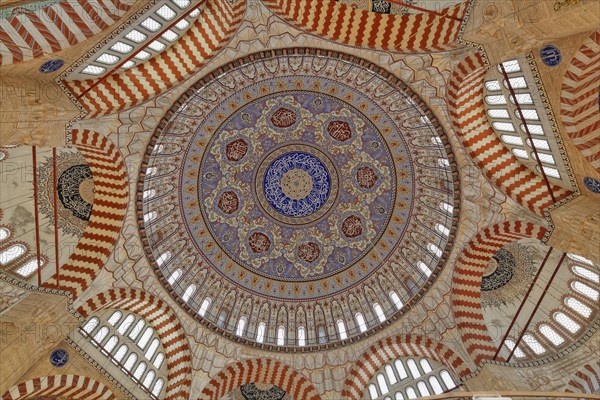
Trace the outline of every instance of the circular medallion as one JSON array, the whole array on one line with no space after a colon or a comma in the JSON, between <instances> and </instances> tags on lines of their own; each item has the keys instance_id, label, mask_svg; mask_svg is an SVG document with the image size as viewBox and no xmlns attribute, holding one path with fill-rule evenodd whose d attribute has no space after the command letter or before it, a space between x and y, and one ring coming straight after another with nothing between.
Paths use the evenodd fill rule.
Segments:
<instances>
[{"instance_id":1,"label":"circular medallion","mask_svg":"<svg viewBox=\"0 0 600 400\"><path fill-rule=\"evenodd\" d=\"M52 352L50 356L50 360L51 364L55 367L63 367L67 363L69 359L69 355L67 351L63 349L57 349Z\"/></svg>"},{"instance_id":2,"label":"circular medallion","mask_svg":"<svg viewBox=\"0 0 600 400\"><path fill-rule=\"evenodd\" d=\"M600 181L590 177L584 177L583 182L587 189L593 193L600 194Z\"/></svg>"},{"instance_id":3,"label":"circular medallion","mask_svg":"<svg viewBox=\"0 0 600 400\"><path fill-rule=\"evenodd\" d=\"M445 259L431 256L426 250L431 242L443 251L454 236L434 235L431 227L438 223L448 225L448 211L442 213L439 205L446 204L457 213L451 157L443 146L443 130L420 98L394 76L363 60L333 52L320 53L313 49L295 49L296 54L265 52L228 64L190 88L160 123L146 153L142 169L153 173L143 176L143 191L155 190L156 196L149 198L137 197L140 232L148 257L173 294L181 300L187 285L196 284L197 290L186 302L194 311L194 316L229 331L211 310L197 311L204 300L218 301L222 310L239 309L239 315L258 315L249 324L265 320L269 330L281 318L303 323L307 331L317 332L317 323L335 326L335 316L347 309L359 309L364 304L380 303L389 322L398 312L388 295L395 290L404 304L425 292L423 288L437 276L437 268ZM439 162L449 165L448 174L440 174ZM423 262L432 273L424 275L418 265ZM306 346L322 346L312 336ZM265 344L278 346L272 337L265 337ZM172 256L166 260L157 256L168 252ZM369 326L377 326L380 320L367 321ZM236 340L255 340L244 334ZM348 336L363 334L355 329ZM185 285L176 277L186 276Z\"/></svg>"},{"instance_id":4,"label":"circular medallion","mask_svg":"<svg viewBox=\"0 0 600 400\"><path fill-rule=\"evenodd\" d=\"M40 66L39 71L42 73L51 73L56 71L63 67L64 63L64 60L60 59L55 59L47 61Z\"/></svg>"},{"instance_id":5,"label":"circular medallion","mask_svg":"<svg viewBox=\"0 0 600 400\"><path fill-rule=\"evenodd\" d=\"M562 57L560 51L556 46L552 45L547 45L540 50L540 56L544 64L551 67L555 67L559 65L561 61Z\"/></svg>"}]
</instances>

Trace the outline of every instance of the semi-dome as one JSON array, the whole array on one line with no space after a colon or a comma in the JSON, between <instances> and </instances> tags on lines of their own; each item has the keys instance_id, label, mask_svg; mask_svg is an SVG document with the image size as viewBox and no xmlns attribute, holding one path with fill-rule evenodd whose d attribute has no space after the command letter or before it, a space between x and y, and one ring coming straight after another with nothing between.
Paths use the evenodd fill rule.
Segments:
<instances>
[{"instance_id":1,"label":"semi-dome","mask_svg":"<svg viewBox=\"0 0 600 400\"><path fill-rule=\"evenodd\" d=\"M138 213L145 251L169 292L199 321L236 340L260 346L291 346L312 350L361 337L401 316L429 287L442 268L452 241L458 206L453 157L444 132L428 107L412 90L387 71L348 54L310 49L292 49L254 54L221 67L195 84L178 100L159 125L147 149L139 184Z\"/></svg>"}]
</instances>

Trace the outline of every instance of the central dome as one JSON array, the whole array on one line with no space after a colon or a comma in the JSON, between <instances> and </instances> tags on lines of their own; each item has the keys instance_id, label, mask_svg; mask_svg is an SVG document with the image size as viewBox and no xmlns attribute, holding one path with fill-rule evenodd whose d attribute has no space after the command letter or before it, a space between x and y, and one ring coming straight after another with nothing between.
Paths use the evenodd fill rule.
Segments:
<instances>
[{"instance_id":1,"label":"central dome","mask_svg":"<svg viewBox=\"0 0 600 400\"><path fill-rule=\"evenodd\" d=\"M144 188L138 200L142 236L149 258L177 298L203 322L248 343L303 346L291 331L283 342L273 337L293 326L306 329L306 348L339 342L399 316L413 297L422 296L445 257L454 211L454 184L448 154L442 145L445 135L424 103L396 78L362 60L336 53L317 54L315 50L297 49L291 54L265 53L235 62L201 80L180 99L159 126L148 149L140 185ZM329 331L341 322L344 334Z\"/></svg>"}]
</instances>

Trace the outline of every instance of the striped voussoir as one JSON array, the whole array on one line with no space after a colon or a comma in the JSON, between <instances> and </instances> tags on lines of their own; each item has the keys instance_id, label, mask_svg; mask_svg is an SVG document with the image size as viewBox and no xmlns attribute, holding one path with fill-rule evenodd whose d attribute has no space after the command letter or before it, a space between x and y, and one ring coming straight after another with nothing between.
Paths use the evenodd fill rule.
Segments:
<instances>
[{"instance_id":1,"label":"striped voussoir","mask_svg":"<svg viewBox=\"0 0 600 400\"><path fill-rule=\"evenodd\" d=\"M388 363L398 358L409 356L425 357L439 361L460 377L470 374L471 370L457 354L449 348L440 343L426 337L415 335L402 335L381 340L367 349L354 364L347 376L342 393L344 399L358 400L362 398L363 393L369 382L376 373Z\"/></svg>"},{"instance_id":2,"label":"striped voussoir","mask_svg":"<svg viewBox=\"0 0 600 400\"><path fill-rule=\"evenodd\" d=\"M456 47L455 43L468 5L468 1L443 9L439 15L426 12L402 15L376 13L361 9L333 0L323 0L317 3L310 0L262 0L278 16L306 31L343 44L377 49L410 52L426 52L448 50Z\"/></svg>"},{"instance_id":3,"label":"striped voussoir","mask_svg":"<svg viewBox=\"0 0 600 400\"><path fill-rule=\"evenodd\" d=\"M467 351L478 366L485 359L492 359L496 352L497 348L490 336L483 315L480 298L482 277L490 259L498 250L510 243L525 238L535 238L541 240L546 232L544 228L528 222L516 221L507 221L486 228L479 232L465 247L458 259L453 273L452 284L452 300L455 319L463 342Z\"/></svg>"},{"instance_id":4,"label":"striped voussoir","mask_svg":"<svg viewBox=\"0 0 600 400\"><path fill-rule=\"evenodd\" d=\"M487 70L479 53L475 53L468 56L458 64L450 80L448 96L449 109L453 125L458 137L468 153L489 179L507 195L531 211L539 215L544 215L542 211L555 203L546 184L543 179L528 168L502 143L490 124L486 115L484 103L484 78ZM550 185L552 192L557 202L571 195L571 192L556 185Z\"/></svg>"},{"instance_id":5,"label":"striped voussoir","mask_svg":"<svg viewBox=\"0 0 600 400\"><path fill-rule=\"evenodd\" d=\"M75 375L54 375L36 378L19 384L12 387L2 396L2 400L33 399L52 398L50 399L61 398L84 400L112 400L116 398L112 392L103 384L88 377Z\"/></svg>"},{"instance_id":6,"label":"striped voussoir","mask_svg":"<svg viewBox=\"0 0 600 400\"><path fill-rule=\"evenodd\" d=\"M243 361L228 365L213 378L202 391L198 400L218 400L238 387L242 385L256 382L275 385L286 391L294 400L320 400L321 398L313 384L303 375L289 366L273 359L266 359L262 358Z\"/></svg>"},{"instance_id":7,"label":"striped voussoir","mask_svg":"<svg viewBox=\"0 0 600 400\"><path fill-rule=\"evenodd\" d=\"M600 92L600 31L596 31L589 37L584 40L582 46L575 54L565 73L561 94L561 118L567 132L573 141L575 145L597 170L600 170L600 113L598 104Z\"/></svg>"},{"instance_id":8,"label":"striped voussoir","mask_svg":"<svg viewBox=\"0 0 600 400\"><path fill-rule=\"evenodd\" d=\"M90 217L84 233L67 263L61 266L58 277L54 276L43 285L68 291L75 299L88 288L105 264L113 250L123 224L127 206L128 196L128 178L120 151L116 147L109 139L99 133L86 130L72 130L73 143L86 160L91 170L95 187L94 201Z\"/></svg>"},{"instance_id":9,"label":"striped voussoir","mask_svg":"<svg viewBox=\"0 0 600 400\"><path fill-rule=\"evenodd\" d=\"M66 49L91 37L108 28L121 18L133 4L133 0L63 0L34 11L20 9L20 12L6 19L0 19L0 65L5 65L33 59L46 54L51 54Z\"/></svg>"},{"instance_id":10,"label":"striped voussoir","mask_svg":"<svg viewBox=\"0 0 600 400\"><path fill-rule=\"evenodd\" d=\"M191 28L169 49L149 60L125 71L119 72L97 79L69 81L64 82L70 91L78 98L80 103L87 112L87 118L110 114L141 103L167 90L188 77L207 61L228 42L243 20L246 0L236 1L233 5L229 1L217 0L205 0L205 8Z\"/></svg>"},{"instance_id":11,"label":"striped voussoir","mask_svg":"<svg viewBox=\"0 0 600 400\"><path fill-rule=\"evenodd\" d=\"M165 392L165 399L169 400L176 399L188 399L191 385L192 359L191 351L183 328L177 316L165 302L141 290L120 288L94 295L78 308L78 312L87 319L95 310L113 308L123 310L127 310L144 318L155 330L164 348L167 372L167 382Z\"/></svg>"},{"instance_id":12,"label":"striped voussoir","mask_svg":"<svg viewBox=\"0 0 600 400\"><path fill-rule=\"evenodd\" d=\"M598 393L600 390L600 362L594 362L596 363L587 364L580 369L570 381L566 387L565 392L578 393Z\"/></svg>"}]
</instances>

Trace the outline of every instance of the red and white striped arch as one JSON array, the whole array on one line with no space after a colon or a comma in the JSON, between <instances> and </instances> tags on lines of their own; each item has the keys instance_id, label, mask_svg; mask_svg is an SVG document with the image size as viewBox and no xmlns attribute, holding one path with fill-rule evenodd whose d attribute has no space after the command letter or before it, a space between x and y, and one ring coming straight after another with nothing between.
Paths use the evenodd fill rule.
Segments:
<instances>
[{"instance_id":1,"label":"red and white striped arch","mask_svg":"<svg viewBox=\"0 0 600 400\"><path fill-rule=\"evenodd\" d=\"M75 375L54 375L36 378L19 384L12 387L2 396L2 400L22 400L26 399L57 398L64 398L80 400L112 400L116 399L112 391L103 384L88 377Z\"/></svg>"},{"instance_id":2,"label":"red and white striped arch","mask_svg":"<svg viewBox=\"0 0 600 400\"><path fill-rule=\"evenodd\" d=\"M293 400L320 400L321 398L313 384L303 375L291 367L276 360L263 358L261 359L253 359L239 362L229 365L219 372L216 377L212 379L202 391L198 400L218 400L238 387L245 384L256 382L276 385L287 392Z\"/></svg>"},{"instance_id":3,"label":"red and white striped arch","mask_svg":"<svg viewBox=\"0 0 600 400\"><path fill-rule=\"evenodd\" d=\"M544 180L529 169L514 156L500 140L489 123L485 112L484 101L484 79L487 69L479 53L475 53L468 56L458 64L449 82L448 102L451 119L457 135L469 155L489 179L507 195L531 211L539 215L543 215L543 210L551 206L555 203ZM557 203L573 193L556 185L551 185L551 189Z\"/></svg>"},{"instance_id":4,"label":"red and white striped arch","mask_svg":"<svg viewBox=\"0 0 600 400\"><path fill-rule=\"evenodd\" d=\"M72 130L73 143L84 157L92 172L95 188L94 202L89 220L83 235L67 263L61 266L58 276L54 276L43 286L57 287L70 293L74 299L79 297L91 284L108 259L113 250L122 226L126 211L128 198L128 178L120 151L116 147L109 139L98 133L87 130Z\"/></svg>"},{"instance_id":5,"label":"red and white striped arch","mask_svg":"<svg viewBox=\"0 0 600 400\"><path fill-rule=\"evenodd\" d=\"M66 49L91 37L105 30L116 22L124 15L134 2L133 0L64 0L35 11L20 8L20 12L7 19L0 19L0 65L5 65L33 59L46 54L51 54Z\"/></svg>"},{"instance_id":6,"label":"red and white striped arch","mask_svg":"<svg viewBox=\"0 0 600 400\"><path fill-rule=\"evenodd\" d=\"M205 8L191 28L170 48L153 58L124 71L117 71L109 75L96 79L76 81L64 81L65 84L87 112L87 119L116 112L137 105L154 97L167 90L188 77L214 56L230 39L242 22L246 6L246 0L239 0L235 2L220 0L204 0Z\"/></svg>"},{"instance_id":7,"label":"red and white striped arch","mask_svg":"<svg viewBox=\"0 0 600 400\"><path fill-rule=\"evenodd\" d=\"M400 357L410 356L425 357L439 361L460 377L472 373L467 364L454 351L440 343L424 336L412 335L401 335L384 339L374 344L366 350L354 364L348 374L342 393L342 398L350 400L357 400L361 399L364 391L372 377L386 364Z\"/></svg>"},{"instance_id":8,"label":"red and white striped arch","mask_svg":"<svg viewBox=\"0 0 600 400\"><path fill-rule=\"evenodd\" d=\"M600 92L600 31L596 31L583 41L582 45L572 59L565 73L561 93L561 117L566 130L576 146L587 159L592 163L593 167L600 171L600 112L598 103Z\"/></svg>"},{"instance_id":9,"label":"red and white striped arch","mask_svg":"<svg viewBox=\"0 0 600 400\"><path fill-rule=\"evenodd\" d=\"M455 43L468 6L468 0L444 9L438 14L424 12L415 14L399 15L378 13L352 7L334 0L322 0L316 3L310 0L262 0L278 16L304 30L342 44L385 50L408 52L427 52L448 50L456 47Z\"/></svg>"},{"instance_id":10,"label":"red and white striped arch","mask_svg":"<svg viewBox=\"0 0 600 400\"><path fill-rule=\"evenodd\" d=\"M144 318L155 330L164 347L167 371L167 381L165 391L165 399L169 400L174 399L189 398L191 385L192 357L190 348L182 326L177 316L165 302L141 290L120 288L122 289L113 289L95 295L78 308L78 312L86 318L97 310L111 308L130 311Z\"/></svg>"},{"instance_id":11,"label":"red and white striped arch","mask_svg":"<svg viewBox=\"0 0 600 400\"><path fill-rule=\"evenodd\" d=\"M541 240L546 232L544 228L528 222L516 221L507 221L486 228L479 232L465 247L458 259L454 271L452 281L452 302L455 319L463 342L467 351L477 366L485 359L492 359L496 353L497 347L491 339L483 315L480 296L483 273L491 257L500 249L510 243L526 238L535 238Z\"/></svg>"},{"instance_id":12,"label":"red and white striped arch","mask_svg":"<svg viewBox=\"0 0 600 400\"><path fill-rule=\"evenodd\" d=\"M580 369L570 381L565 390L566 392L577 393L587 393L591 394L600 392L600 362L596 362L594 363L586 364Z\"/></svg>"}]
</instances>

